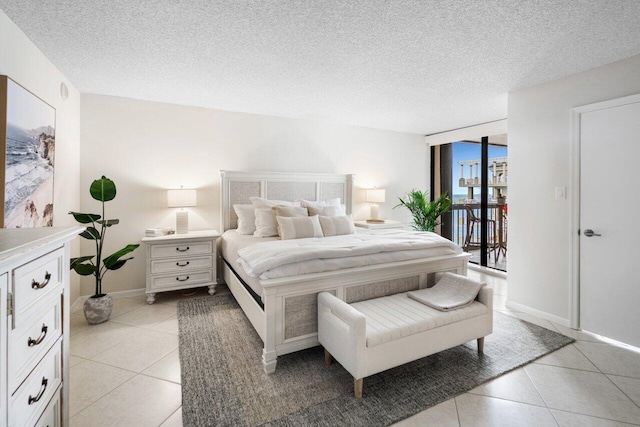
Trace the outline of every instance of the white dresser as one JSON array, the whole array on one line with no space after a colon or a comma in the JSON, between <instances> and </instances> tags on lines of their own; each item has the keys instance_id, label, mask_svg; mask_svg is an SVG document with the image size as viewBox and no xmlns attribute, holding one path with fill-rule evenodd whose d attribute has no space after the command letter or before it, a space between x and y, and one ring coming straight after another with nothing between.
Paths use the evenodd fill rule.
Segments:
<instances>
[{"instance_id":1,"label":"white dresser","mask_svg":"<svg viewBox=\"0 0 640 427\"><path fill-rule=\"evenodd\" d=\"M69 318L70 302L69 277L70 241L83 231L83 227L56 227L31 229L0 229L0 426L20 427L25 426L68 426L69 376Z\"/></svg>"},{"instance_id":2,"label":"white dresser","mask_svg":"<svg viewBox=\"0 0 640 427\"><path fill-rule=\"evenodd\" d=\"M176 234L158 237L146 237L142 239L146 246L147 273L146 286L147 303L153 304L157 292L176 290L207 286L209 287L209 294L214 295L217 282L216 265L217 261L216 250L216 239L220 236L216 230L207 230L203 231L194 231L184 234Z\"/></svg>"}]
</instances>

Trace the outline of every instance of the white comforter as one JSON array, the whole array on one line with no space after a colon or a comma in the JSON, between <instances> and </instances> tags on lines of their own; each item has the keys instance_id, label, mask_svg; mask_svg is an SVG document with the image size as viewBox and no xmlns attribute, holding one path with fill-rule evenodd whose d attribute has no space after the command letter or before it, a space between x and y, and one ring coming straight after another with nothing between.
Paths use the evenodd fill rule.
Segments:
<instances>
[{"instance_id":1,"label":"white comforter","mask_svg":"<svg viewBox=\"0 0 640 427\"><path fill-rule=\"evenodd\" d=\"M250 276L268 279L284 277L385 263L457 254L462 253L462 248L434 233L392 230L385 230L372 234L355 234L331 237L261 242L238 251L238 262Z\"/></svg>"}]
</instances>

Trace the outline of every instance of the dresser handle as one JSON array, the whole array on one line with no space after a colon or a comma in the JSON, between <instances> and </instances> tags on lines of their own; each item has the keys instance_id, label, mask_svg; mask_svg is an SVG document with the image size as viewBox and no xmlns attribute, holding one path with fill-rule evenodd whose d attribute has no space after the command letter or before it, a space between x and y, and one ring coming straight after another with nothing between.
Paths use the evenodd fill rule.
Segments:
<instances>
[{"instance_id":1,"label":"dresser handle","mask_svg":"<svg viewBox=\"0 0 640 427\"><path fill-rule=\"evenodd\" d=\"M191 248L187 246L186 249L183 249L179 247L176 248L177 251L181 252L185 252L189 250Z\"/></svg>"},{"instance_id":2,"label":"dresser handle","mask_svg":"<svg viewBox=\"0 0 640 427\"><path fill-rule=\"evenodd\" d=\"M43 377L42 382L42 388L41 390L36 397L31 397L33 396L29 395L28 404L31 405L37 402L41 399L45 392L47 387L48 381L45 377Z\"/></svg>"},{"instance_id":3,"label":"dresser handle","mask_svg":"<svg viewBox=\"0 0 640 427\"><path fill-rule=\"evenodd\" d=\"M189 276L185 276L187 277L182 279L178 277L176 279L177 281L181 281L181 282L189 280Z\"/></svg>"},{"instance_id":4,"label":"dresser handle","mask_svg":"<svg viewBox=\"0 0 640 427\"><path fill-rule=\"evenodd\" d=\"M45 274L45 280L41 283L35 281L35 279L32 280L32 289L41 289L48 285L49 282L52 274L47 271Z\"/></svg>"},{"instance_id":5,"label":"dresser handle","mask_svg":"<svg viewBox=\"0 0 640 427\"><path fill-rule=\"evenodd\" d=\"M44 340L47 334L48 328L44 323L41 330L42 334L35 340L30 337L29 336L28 342L28 346L31 347L38 345Z\"/></svg>"},{"instance_id":6,"label":"dresser handle","mask_svg":"<svg viewBox=\"0 0 640 427\"><path fill-rule=\"evenodd\" d=\"M186 263L182 264L178 262L176 262L176 266L183 267L187 266L191 263L188 261Z\"/></svg>"}]
</instances>

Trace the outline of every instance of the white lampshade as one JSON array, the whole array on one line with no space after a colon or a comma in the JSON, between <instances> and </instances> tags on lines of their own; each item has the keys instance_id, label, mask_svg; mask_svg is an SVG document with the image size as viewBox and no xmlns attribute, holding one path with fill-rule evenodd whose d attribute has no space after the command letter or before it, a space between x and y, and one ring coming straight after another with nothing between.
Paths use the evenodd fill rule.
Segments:
<instances>
[{"instance_id":1,"label":"white lampshade","mask_svg":"<svg viewBox=\"0 0 640 427\"><path fill-rule=\"evenodd\" d=\"M385 203L385 189L380 189L374 188L376 189L367 189L366 192L365 197L365 201L371 203Z\"/></svg>"},{"instance_id":2,"label":"white lampshade","mask_svg":"<svg viewBox=\"0 0 640 427\"><path fill-rule=\"evenodd\" d=\"M195 189L176 189L172 190L167 190L167 203L168 207L189 207L196 206L197 202L197 194Z\"/></svg>"}]
</instances>

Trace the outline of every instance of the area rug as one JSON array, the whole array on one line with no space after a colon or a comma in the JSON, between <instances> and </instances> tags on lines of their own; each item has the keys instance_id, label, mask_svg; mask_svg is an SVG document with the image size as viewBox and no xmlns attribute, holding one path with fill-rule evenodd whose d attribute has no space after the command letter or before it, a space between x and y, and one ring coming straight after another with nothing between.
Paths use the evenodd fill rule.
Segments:
<instances>
[{"instance_id":1,"label":"area rug","mask_svg":"<svg viewBox=\"0 0 640 427\"><path fill-rule=\"evenodd\" d=\"M364 382L364 398L356 400L353 396L353 378L337 362L326 367L322 349L318 347L278 357L276 373L270 375L264 374L261 359L263 343L231 294L182 300L178 306L179 336L179 351L182 375L183 423L187 426L387 426L473 388L487 381L571 343L573 339L530 323L496 312L494 316L494 333L485 338L484 355L479 355L474 341L366 378Z\"/></svg>"}]
</instances>

